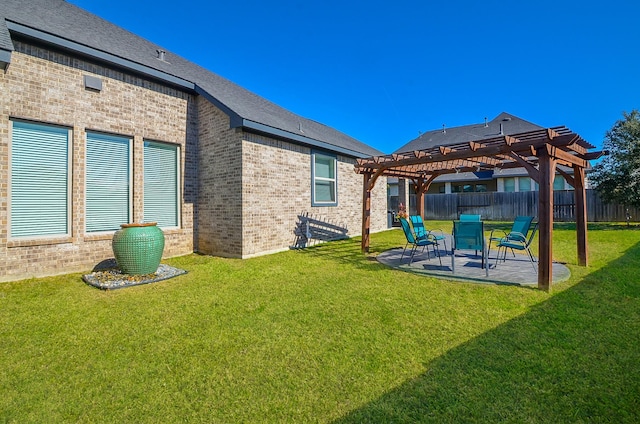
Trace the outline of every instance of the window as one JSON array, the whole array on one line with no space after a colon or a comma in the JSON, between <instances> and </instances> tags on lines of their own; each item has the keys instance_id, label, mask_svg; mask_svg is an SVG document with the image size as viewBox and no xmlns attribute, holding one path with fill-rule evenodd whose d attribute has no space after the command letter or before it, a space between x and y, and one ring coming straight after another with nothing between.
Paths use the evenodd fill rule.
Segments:
<instances>
[{"instance_id":1,"label":"window","mask_svg":"<svg viewBox=\"0 0 640 424\"><path fill-rule=\"evenodd\" d=\"M465 184L463 187L463 192L467 193L469 192L473 192L474 190L474 186L471 184Z\"/></svg>"},{"instance_id":2,"label":"window","mask_svg":"<svg viewBox=\"0 0 640 424\"><path fill-rule=\"evenodd\" d=\"M10 174L10 237L15 238L49 236L64 236L70 234L69 228L70 158L70 129L47 125L17 121L13 121L12 126Z\"/></svg>"},{"instance_id":3,"label":"window","mask_svg":"<svg viewBox=\"0 0 640 424\"><path fill-rule=\"evenodd\" d=\"M519 177L519 191L531 191L531 179L528 177Z\"/></svg>"},{"instance_id":4,"label":"window","mask_svg":"<svg viewBox=\"0 0 640 424\"><path fill-rule=\"evenodd\" d=\"M565 181L564 177L560 175L556 175L554 179L553 188L553 190L565 190Z\"/></svg>"},{"instance_id":5,"label":"window","mask_svg":"<svg viewBox=\"0 0 640 424\"><path fill-rule=\"evenodd\" d=\"M87 133L86 142L86 203L85 214L86 222L85 226L87 232L113 231L119 229L121 224L130 222L130 173L131 163L130 146L131 142L129 138L98 133Z\"/></svg>"},{"instance_id":6,"label":"window","mask_svg":"<svg viewBox=\"0 0 640 424\"><path fill-rule=\"evenodd\" d=\"M312 158L312 206L337 206L337 174L336 176L337 161L335 157L317 153L313 153Z\"/></svg>"},{"instance_id":7,"label":"window","mask_svg":"<svg viewBox=\"0 0 640 424\"><path fill-rule=\"evenodd\" d=\"M487 192L487 185L485 184L476 184L475 187L475 191L478 192Z\"/></svg>"},{"instance_id":8,"label":"window","mask_svg":"<svg viewBox=\"0 0 640 424\"><path fill-rule=\"evenodd\" d=\"M504 191L507 192L515 192L515 178L511 177L507 178L504 178Z\"/></svg>"},{"instance_id":9,"label":"window","mask_svg":"<svg viewBox=\"0 0 640 424\"><path fill-rule=\"evenodd\" d=\"M178 218L179 214L179 146L165 143L144 141L144 222L157 222L158 227L175 227L179 226Z\"/></svg>"}]
</instances>

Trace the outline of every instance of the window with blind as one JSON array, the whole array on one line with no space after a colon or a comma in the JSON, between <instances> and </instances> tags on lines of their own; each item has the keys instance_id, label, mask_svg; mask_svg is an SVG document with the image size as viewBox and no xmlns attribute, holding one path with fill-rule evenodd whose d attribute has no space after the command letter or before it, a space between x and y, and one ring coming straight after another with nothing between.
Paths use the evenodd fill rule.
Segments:
<instances>
[{"instance_id":1,"label":"window with blind","mask_svg":"<svg viewBox=\"0 0 640 424\"><path fill-rule=\"evenodd\" d=\"M70 236L69 196L70 190L70 129L49 125L12 120L10 175L10 238L24 238L50 236Z\"/></svg>"},{"instance_id":2,"label":"window with blind","mask_svg":"<svg viewBox=\"0 0 640 424\"><path fill-rule=\"evenodd\" d=\"M179 146L161 142L144 141L144 222L157 222L158 227L179 227Z\"/></svg>"},{"instance_id":3,"label":"window with blind","mask_svg":"<svg viewBox=\"0 0 640 424\"><path fill-rule=\"evenodd\" d=\"M531 191L531 179L528 177L519 177L519 191Z\"/></svg>"},{"instance_id":4,"label":"window with blind","mask_svg":"<svg viewBox=\"0 0 640 424\"><path fill-rule=\"evenodd\" d=\"M130 181L131 157L130 150L131 140L126 137L98 133L88 132L86 138L86 172L85 223L86 232L98 232L118 230L121 224L130 222L130 210L131 198Z\"/></svg>"},{"instance_id":5,"label":"window with blind","mask_svg":"<svg viewBox=\"0 0 640 424\"><path fill-rule=\"evenodd\" d=\"M515 192L515 178L513 177L503 178L504 184L504 192Z\"/></svg>"},{"instance_id":6,"label":"window with blind","mask_svg":"<svg viewBox=\"0 0 640 424\"><path fill-rule=\"evenodd\" d=\"M553 190L565 190L565 181L564 177L560 175L556 175L554 181L553 186Z\"/></svg>"},{"instance_id":7,"label":"window with blind","mask_svg":"<svg viewBox=\"0 0 640 424\"><path fill-rule=\"evenodd\" d=\"M336 157L318 153L312 153L312 206L337 206L337 162Z\"/></svg>"}]
</instances>

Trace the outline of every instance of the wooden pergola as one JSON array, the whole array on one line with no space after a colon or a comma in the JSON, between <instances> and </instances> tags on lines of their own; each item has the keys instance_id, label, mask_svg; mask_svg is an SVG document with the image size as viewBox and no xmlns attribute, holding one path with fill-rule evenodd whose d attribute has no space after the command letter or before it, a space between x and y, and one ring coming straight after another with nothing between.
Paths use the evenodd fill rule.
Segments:
<instances>
[{"instance_id":1,"label":"wooden pergola","mask_svg":"<svg viewBox=\"0 0 640 424\"><path fill-rule=\"evenodd\" d=\"M378 156L357 160L355 172L363 175L362 252L369 252L370 233L371 192L379 176L397 177L412 180L416 190L417 213L424 217L424 194L436 177L450 173L513 168L525 168L530 177L539 184L539 203L538 207L539 239L538 288L547 291L551 289L552 273L553 191L553 183L556 172L562 174L570 185L574 187L576 216L578 264L586 267L588 263L586 194L585 187L585 171L589 160L598 159L604 152L587 152L595 147L567 128L563 126L476 140L396 154ZM573 174L564 170L557 165L563 165L573 170Z\"/></svg>"}]
</instances>

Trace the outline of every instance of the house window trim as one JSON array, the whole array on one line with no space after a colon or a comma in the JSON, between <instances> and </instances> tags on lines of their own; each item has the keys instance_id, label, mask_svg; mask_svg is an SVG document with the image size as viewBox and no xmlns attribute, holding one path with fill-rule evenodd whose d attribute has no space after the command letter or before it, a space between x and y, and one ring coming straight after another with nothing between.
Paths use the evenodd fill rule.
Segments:
<instances>
[{"instance_id":1,"label":"house window trim","mask_svg":"<svg viewBox=\"0 0 640 424\"><path fill-rule=\"evenodd\" d=\"M146 165L144 161L144 156L145 154L144 149L147 143L159 145L171 146L175 148L175 156L176 194L176 226L160 227L164 230L173 230L182 228L182 190L181 192L182 184L182 171L181 167L182 161L182 146L177 143L168 142L151 139L143 139L143 168L142 172L143 176L143 217L144 215L144 187L145 183L144 176L144 168Z\"/></svg>"},{"instance_id":2,"label":"house window trim","mask_svg":"<svg viewBox=\"0 0 640 424\"><path fill-rule=\"evenodd\" d=\"M7 208L7 247L16 247L46 244L66 243L70 241L72 237L72 225L73 221L72 216L73 211L72 204L73 172L73 127L66 125L13 117L9 117L8 142L8 157ZM35 235L19 236L18 237L12 236L11 220L12 214L12 188L13 180L12 175L13 141L14 123L17 122L42 126L54 127L67 130L67 141L66 176L67 182L66 187L67 191L66 202L66 232L58 234Z\"/></svg>"},{"instance_id":3,"label":"house window trim","mask_svg":"<svg viewBox=\"0 0 640 424\"><path fill-rule=\"evenodd\" d=\"M338 206L338 164L337 155L322 151L312 150L311 155L311 201L313 207L334 207ZM332 159L334 162L334 178L316 177L315 173L316 161L316 156L319 156ZM316 201L316 178L320 181L330 181L334 182L334 201Z\"/></svg>"},{"instance_id":4,"label":"house window trim","mask_svg":"<svg viewBox=\"0 0 640 424\"><path fill-rule=\"evenodd\" d=\"M134 190L133 186L134 182L134 136L89 129L85 129L84 134L84 221L84 226L83 231L86 236L99 238L104 235L114 234L117 229L110 230L88 231L87 226L87 155L88 151L87 146L89 134L98 134L102 135L128 139L128 197L127 201L128 203L127 214L129 223L134 221L133 216ZM126 221L120 224L127 224Z\"/></svg>"}]
</instances>

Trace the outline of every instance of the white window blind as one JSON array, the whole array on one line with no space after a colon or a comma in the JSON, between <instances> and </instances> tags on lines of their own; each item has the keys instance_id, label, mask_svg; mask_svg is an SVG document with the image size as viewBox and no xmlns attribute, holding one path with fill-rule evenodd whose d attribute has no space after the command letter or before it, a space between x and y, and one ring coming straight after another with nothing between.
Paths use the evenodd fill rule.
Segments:
<instances>
[{"instance_id":1,"label":"white window blind","mask_svg":"<svg viewBox=\"0 0 640 424\"><path fill-rule=\"evenodd\" d=\"M87 133L86 144L86 232L110 231L119 229L121 224L129 223L130 203L130 139L125 137L96 133Z\"/></svg>"},{"instance_id":2,"label":"white window blind","mask_svg":"<svg viewBox=\"0 0 640 424\"><path fill-rule=\"evenodd\" d=\"M41 124L13 121L12 126L11 165L10 234L12 238L69 235L69 129Z\"/></svg>"},{"instance_id":3,"label":"white window blind","mask_svg":"<svg viewBox=\"0 0 640 424\"><path fill-rule=\"evenodd\" d=\"M144 222L157 222L158 227L175 227L179 226L178 218L179 214L179 149L177 145L149 141L145 141L144 146Z\"/></svg>"}]
</instances>

